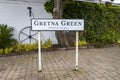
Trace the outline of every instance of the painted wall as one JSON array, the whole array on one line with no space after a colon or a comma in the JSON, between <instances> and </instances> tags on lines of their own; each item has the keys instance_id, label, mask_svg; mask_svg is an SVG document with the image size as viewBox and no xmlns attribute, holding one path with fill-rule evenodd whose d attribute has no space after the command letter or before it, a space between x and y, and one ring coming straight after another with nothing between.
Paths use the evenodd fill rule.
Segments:
<instances>
[{"instance_id":1,"label":"painted wall","mask_svg":"<svg viewBox=\"0 0 120 80\"><path fill-rule=\"evenodd\" d=\"M103 0L74 0L77 1L81 1L88 2L97 3L101 3L99 2Z\"/></svg>"},{"instance_id":2,"label":"painted wall","mask_svg":"<svg viewBox=\"0 0 120 80\"><path fill-rule=\"evenodd\" d=\"M0 3L0 24L8 24L6 25L11 26L15 28L14 37L15 38L18 40L18 37L19 33L21 30L22 29L27 26L30 26L31 24L31 18L32 18L34 17L29 17L29 9L28 11L27 7L32 7L32 11L34 15L35 18L52 18L52 15L51 14L46 12L44 8L44 4L46 0L1 0ZM42 32L43 36L42 35L42 40L46 40L49 38L53 41L54 45L55 43L56 45L57 41L55 37L55 32ZM26 40L24 39L26 39L26 35L23 34L23 37L21 34L21 38L26 41L22 42L24 43L24 42L26 43L30 41ZM27 30L24 32L29 33ZM36 36L33 37L37 38L37 34ZM34 41L35 40L31 41L34 42ZM44 39L43 38L44 35ZM33 33L34 35L34 32Z\"/></svg>"}]
</instances>

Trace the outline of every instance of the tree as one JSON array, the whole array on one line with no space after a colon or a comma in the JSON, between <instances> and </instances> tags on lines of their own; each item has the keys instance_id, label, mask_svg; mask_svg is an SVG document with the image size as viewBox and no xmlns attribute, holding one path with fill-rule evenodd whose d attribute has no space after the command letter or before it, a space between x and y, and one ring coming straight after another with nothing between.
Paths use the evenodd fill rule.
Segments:
<instances>
[{"instance_id":1,"label":"tree","mask_svg":"<svg viewBox=\"0 0 120 80\"><path fill-rule=\"evenodd\" d=\"M65 0L55 0L54 3L53 14L53 18L56 19L62 19L63 9L63 2L65 2ZM69 47L70 46L67 39L64 31L57 31L55 34L59 44L61 47ZM66 1L67 1L68 0L66 0Z\"/></svg>"},{"instance_id":2,"label":"tree","mask_svg":"<svg viewBox=\"0 0 120 80\"><path fill-rule=\"evenodd\" d=\"M45 3L45 8L47 12L51 12L53 14L53 18L56 19L62 19L63 17L63 12L64 8L67 4L68 3L73 1L71 0L51 0ZM62 47L66 47L73 46L73 45L75 42L75 32L67 32L63 31L65 32L61 31L58 31L54 34L56 34L56 37L58 41L58 44Z\"/></svg>"},{"instance_id":3,"label":"tree","mask_svg":"<svg viewBox=\"0 0 120 80\"><path fill-rule=\"evenodd\" d=\"M115 0L111 0L113 4L113 1L115 1Z\"/></svg>"}]
</instances>

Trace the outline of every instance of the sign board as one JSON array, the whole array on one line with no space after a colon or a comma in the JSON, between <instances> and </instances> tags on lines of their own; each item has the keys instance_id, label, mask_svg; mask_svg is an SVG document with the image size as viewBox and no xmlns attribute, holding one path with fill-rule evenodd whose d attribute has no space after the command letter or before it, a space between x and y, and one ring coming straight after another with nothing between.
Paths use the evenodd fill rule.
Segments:
<instances>
[{"instance_id":1,"label":"sign board","mask_svg":"<svg viewBox=\"0 0 120 80\"><path fill-rule=\"evenodd\" d=\"M42 64L41 60L42 62L41 55L41 43L40 39L41 41L40 35L40 31L76 31L76 52L75 65L75 69L78 70L78 38L79 36L78 31L80 31L84 30L84 20L82 19L33 19L31 20L32 30L38 31L38 71L42 71Z\"/></svg>"},{"instance_id":2,"label":"sign board","mask_svg":"<svg viewBox=\"0 0 120 80\"><path fill-rule=\"evenodd\" d=\"M32 26L32 30L43 31L79 31L84 30L84 20L82 19L32 19L31 22Z\"/></svg>"}]
</instances>

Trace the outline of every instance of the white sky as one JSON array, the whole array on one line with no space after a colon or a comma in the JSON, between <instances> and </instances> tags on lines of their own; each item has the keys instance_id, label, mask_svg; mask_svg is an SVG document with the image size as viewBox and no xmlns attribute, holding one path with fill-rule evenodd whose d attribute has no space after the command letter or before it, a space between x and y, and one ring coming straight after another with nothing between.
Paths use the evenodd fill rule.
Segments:
<instances>
[{"instance_id":1,"label":"white sky","mask_svg":"<svg viewBox=\"0 0 120 80\"><path fill-rule=\"evenodd\" d=\"M115 0L114 3L120 3L120 0Z\"/></svg>"},{"instance_id":2,"label":"white sky","mask_svg":"<svg viewBox=\"0 0 120 80\"><path fill-rule=\"evenodd\" d=\"M113 3L120 3L120 0L114 0ZM102 0L105 1L111 1L109 0Z\"/></svg>"}]
</instances>

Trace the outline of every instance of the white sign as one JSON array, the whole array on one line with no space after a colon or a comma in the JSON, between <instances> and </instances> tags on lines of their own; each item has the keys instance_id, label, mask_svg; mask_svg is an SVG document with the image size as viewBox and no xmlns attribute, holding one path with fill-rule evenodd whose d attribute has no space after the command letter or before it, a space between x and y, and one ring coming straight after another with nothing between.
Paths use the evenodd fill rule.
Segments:
<instances>
[{"instance_id":1,"label":"white sign","mask_svg":"<svg viewBox=\"0 0 120 80\"><path fill-rule=\"evenodd\" d=\"M82 19L32 19L31 22L32 26L32 30L43 31L76 31L76 52L75 65L75 69L78 70L78 41L79 33L78 35L79 32L78 31L84 30L84 20ZM40 32L38 32L38 71L42 71L42 64L41 60L42 62L41 55L41 48L40 43L41 41L40 36Z\"/></svg>"},{"instance_id":2,"label":"white sign","mask_svg":"<svg viewBox=\"0 0 120 80\"><path fill-rule=\"evenodd\" d=\"M32 20L31 24L32 22L32 30L45 31L79 31L84 30L84 20L82 19L32 19L31 22Z\"/></svg>"}]
</instances>

